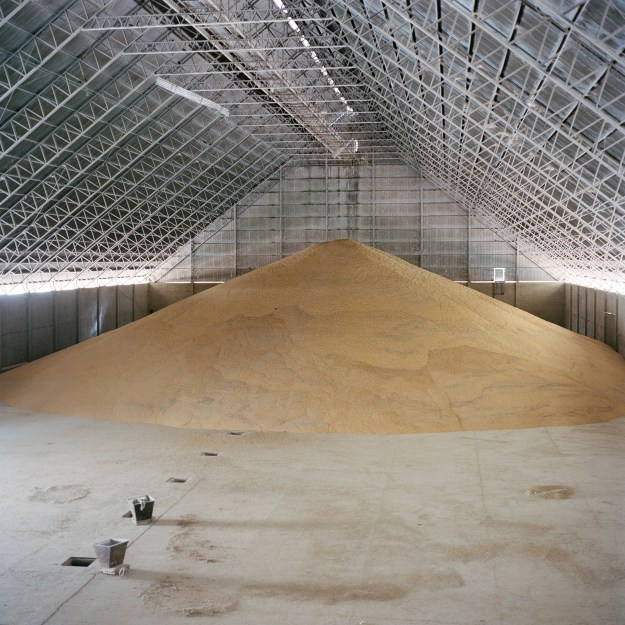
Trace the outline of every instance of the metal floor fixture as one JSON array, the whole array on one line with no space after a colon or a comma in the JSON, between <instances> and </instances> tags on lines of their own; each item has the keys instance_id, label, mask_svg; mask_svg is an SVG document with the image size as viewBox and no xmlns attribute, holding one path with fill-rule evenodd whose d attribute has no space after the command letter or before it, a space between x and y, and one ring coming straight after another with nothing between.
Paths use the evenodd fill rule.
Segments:
<instances>
[{"instance_id":1,"label":"metal floor fixture","mask_svg":"<svg viewBox=\"0 0 625 625\"><path fill-rule=\"evenodd\" d=\"M0 293L150 281L172 254L226 211L256 190L287 162L325 159L401 161L416 166L470 212L558 279L610 291L625 292L625 1L617 0L164 0L0 0Z\"/></svg>"}]
</instances>

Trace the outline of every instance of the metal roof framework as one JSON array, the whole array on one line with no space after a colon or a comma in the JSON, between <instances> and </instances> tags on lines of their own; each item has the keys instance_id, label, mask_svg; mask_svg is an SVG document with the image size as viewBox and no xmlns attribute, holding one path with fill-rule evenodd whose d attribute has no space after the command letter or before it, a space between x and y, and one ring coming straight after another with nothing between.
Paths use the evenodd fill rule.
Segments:
<instances>
[{"instance_id":1,"label":"metal roof framework","mask_svg":"<svg viewBox=\"0 0 625 625\"><path fill-rule=\"evenodd\" d=\"M113 0L0 0L0 292L150 281L160 274L172 256L238 202L247 203L282 165L294 159L404 160L447 191L461 206L560 280L625 293L625 1L616 0Z\"/></svg>"}]
</instances>

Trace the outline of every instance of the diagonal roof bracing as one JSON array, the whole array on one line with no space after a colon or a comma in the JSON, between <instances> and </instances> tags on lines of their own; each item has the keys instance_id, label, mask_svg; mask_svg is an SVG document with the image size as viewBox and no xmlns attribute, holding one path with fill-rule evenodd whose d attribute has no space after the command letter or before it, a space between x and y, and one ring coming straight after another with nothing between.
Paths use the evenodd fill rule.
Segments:
<instances>
[{"instance_id":1,"label":"diagonal roof bracing","mask_svg":"<svg viewBox=\"0 0 625 625\"><path fill-rule=\"evenodd\" d=\"M625 4L620 0L154 0L2 0L0 16L0 290L8 292L151 280L161 273L174 253L273 177L278 168L293 159L401 160L417 167L482 222L561 280L625 293Z\"/></svg>"}]
</instances>

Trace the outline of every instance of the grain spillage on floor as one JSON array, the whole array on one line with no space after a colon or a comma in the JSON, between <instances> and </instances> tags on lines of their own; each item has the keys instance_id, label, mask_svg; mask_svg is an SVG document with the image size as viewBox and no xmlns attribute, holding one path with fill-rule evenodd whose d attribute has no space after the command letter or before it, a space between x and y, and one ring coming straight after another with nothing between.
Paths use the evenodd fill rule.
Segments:
<instances>
[{"instance_id":1,"label":"grain spillage on floor","mask_svg":"<svg viewBox=\"0 0 625 625\"><path fill-rule=\"evenodd\" d=\"M348 240L321 244L175 304L144 319L0 376L0 398L9 404L53 413L201 428L317 432L396 433L494 429L589 423L625 415L625 361L606 346L558 327L374 249Z\"/></svg>"}]
</instances>

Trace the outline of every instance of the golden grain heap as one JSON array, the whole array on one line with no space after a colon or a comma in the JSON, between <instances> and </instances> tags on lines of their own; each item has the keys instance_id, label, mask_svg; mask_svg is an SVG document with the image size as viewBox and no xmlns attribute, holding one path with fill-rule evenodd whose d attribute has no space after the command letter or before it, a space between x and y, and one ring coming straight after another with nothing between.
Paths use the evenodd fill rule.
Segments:
<instances>
[{"instance_id":1,"label":"golden grain heap","mask_svg":"<svg viewBox=\"0 0 625 625\"><path fill-rule=\"evenodd\" d=\"M6 373L0 376L0 398L11 405L52 413L199 428L310 432L374 433L380 434L495 429L580 424L625 416L625 361L604 345L561 328L364 245L346 240L321 244L182 301L144 319Z\"/></svg>"}]
</instances>

